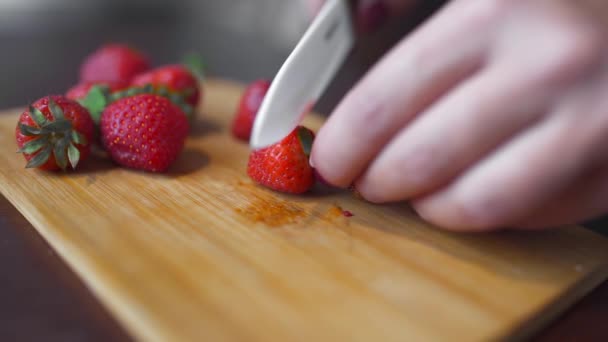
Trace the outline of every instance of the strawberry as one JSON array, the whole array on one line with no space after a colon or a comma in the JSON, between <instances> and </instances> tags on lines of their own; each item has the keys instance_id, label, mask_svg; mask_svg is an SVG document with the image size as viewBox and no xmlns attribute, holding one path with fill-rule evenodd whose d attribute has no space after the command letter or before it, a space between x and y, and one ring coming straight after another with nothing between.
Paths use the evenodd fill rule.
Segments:
<instances>
[{"instance_id":1,"label":"strawberry","mask_svg":"<svg viewBox=\"0 0 608 342\"><path fill-rule=\"evenodd\" d=\"M128 46L120 44L108 44L100 48L87 57L81 67L80 74L80 80L83 82L129 82L137 75L150 69L150 64L147 57L140 52Z\"/></svg>"},{"instance_id":2,"label":"strawberry","mask_svg":"<svg viewBox=\"0 0 608 342\"><path fill-rule=\"evenodd\" d=\"M186 102L193 107L198 106L201 96L201 91L198 80L193 73L184 66L180 65L168 65L150 71L137 76L132 80L132 86L141 87L148 85L152 85L157 90L162 87L165 87L169 93L176 93L184 97Z\"/></svg>"},{"instance_id":3,"label":"strawberry","mask_svg":"<svg viewBox=\"0 0 608 342\"><path fill-rule=\"evenodd\" d=\"M89 142L93 140L94 130L94 124L87 110L76 102L61 96L52 96L39 99L20 115L15 133L17 143L27 162L26 167L47 170L66 170L70 166L74 170L79 163L87 158L90 152L90 146Z\"/></svg>"},{"instance_id":4,"label":"strawberry","mask_svg":"<svg viewBox=\"0 0 608 342\"><path fill-rule=\"evenodd\" d=\"M254 151L250 154L248 165L247 173L253 180L262 185L277 191L296 194L307 192L314 185L314 173L312 168L309 163L309 159L312 143L314 139L314 133L310 130L299 125L295 130L291 132L288 136L278 143L262 149Z\"/></svg>"},{"instance_id":5,"label":"strawberry","mask_svg":"<svg viewBox=\"0 0 608 342\"><path fill-rule=\"evenodd\" d=\"M177 158L183 148L189 129L188 121L182 110L165 97L153 94L144 94L122 98L108 105L102 113L100 125L102 142L110 156L117 163L126 167L154 172L165 172Z\"/></svg>"},{"instance_id":6,"label":"strawberry","mask_svg":"<svg viewBox=\"0 0 608 342\"><path fill-rule=\"evenodd\" d=\"M237 112L232 127L232 134L239 139L246 141L250 139L252 128L256 115L267 92L270 86L271 82L267 80L263 79L254 82L247 87L241 98Z\"/></svg>"},{"instance_id":7,"label":"strawberry","mask_svg":"<svg viewBox=\"0 0 608 342\"><path fill-rule=\"evenodd\" d=\"M86 98L89 92L94 86L99 86L106 87L111 91L109 92L114 92L128 88L129 84L125 82L120 81L110 82L92 82L82 82L74 86L67 91L65 96L69 99L73 100L78 101L82 100Z\"/></svg>"}]
</instances>

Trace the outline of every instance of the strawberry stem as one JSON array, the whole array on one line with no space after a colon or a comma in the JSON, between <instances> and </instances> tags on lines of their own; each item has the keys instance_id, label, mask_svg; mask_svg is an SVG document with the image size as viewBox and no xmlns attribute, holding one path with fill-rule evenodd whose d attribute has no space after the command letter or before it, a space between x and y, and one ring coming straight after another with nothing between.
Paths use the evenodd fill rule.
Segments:
<instances>
[{"instance_id":1,"label":"strawberry stem","mask_svg":"<svg viewBox=\"0 0 608 342\"><path fill-rule=\"evenodd\" d=\"M94 122L99 125L101 115L107 106L114 102L124 98L131 97L142 94L152 94L167 98L182 110L190 121L194 113L194 108L186 102L186 95L184 94L170 91L167 87L163 86L156 87L151 84L140 87L132 87L118 92L110 93L109 88L105 86L93 86L89 91L84 99L80 103L89 111Z\"/></svg>"},{"instance_id":2,"label":"strawberry stem","mask_svg":"<svg viewBox=\"0 0 608 342\"><path fill-rule=\"evenodd\" d=\"M185 55L182 59L182 64L196 77L201 81L205 78L206 74L207 67L202 58L199 54L194 53L190 53Z\"/></svg>"},{"instance_id":3,"label":"strawberry stem","mask_svg":"<svg viewBox=\"0 0 608 342\"><path fill-rule=\"evenodd\" d=\"M71 122L65 118L64 112L56 102L49 98L48 101L48 107L51 114L48 120L39 109L29 106L29 112L30 116L39 127L34 127L23 124L19 124L19 129L21 133L27 136L33 137L33 139L24 144L18 152L34 156L26 163L26 168L33 168L38 167L46 163L53 154L56 163L62 170L66 170L69 161L72 168L76 168L80 157L80 153L73 150L79 151L73 144L85 145L87 143L85 138L78 132L74 130Z\"/></svg>"}]
</instances>

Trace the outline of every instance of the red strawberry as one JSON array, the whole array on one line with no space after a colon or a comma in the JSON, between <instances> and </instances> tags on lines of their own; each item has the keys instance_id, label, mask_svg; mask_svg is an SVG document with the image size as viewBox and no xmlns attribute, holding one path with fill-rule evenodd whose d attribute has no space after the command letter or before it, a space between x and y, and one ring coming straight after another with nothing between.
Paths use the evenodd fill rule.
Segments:
<instances>
[{"instance_id":1,"label":"red strawberry","mask_svg":"<svg viewBox=\"0 0 608 342\"><path fill-rule=\"evenodd\" d=\"M247 88L241 98L236 116L233 122L232 128L232 132L234 136L242 140L247 141L250 139L251 132L255 117L270 86L271 82L267 80L263 79L252 83Z\"/></svg>"},{"instance_id":2,"label":"red strawberry","mask_svg":"<svg viewBox=\"0 0 608 342\"><path fill-rule=\"evenodd\" d=\"M157 88L165 86L169 92L177 93L183 96L188 104L194 107L198 106L201 96L201 90L199 84L199 80L185 66L179 65L168 65L150 71L134 78L132 82L133 86L141 87L150 84Z\"/></svg>"},{"instance_id":3,"label":"red strawberry","mask_svg":"<svg viewBox=\"0 0 608 342\"><path fill-rule=\"evenodd\" d=\"M309 157L314 135L312 131L299 125L295 130L280 142L271 146L258 150L254 151L250 154L247 173L250 177L258 183L274 190L289 193L299 194L307 191L314 185L314 173L312 168L309 163Z\"/></svg>"},{"instance_id":4,"label":"red strawberry","mask_svg":"<svg viewBox=\"0 0 608 342\"><path fill-rule=\"evenodd\" d=\"M109 44L102 47L87 57L81 67L80 74L81 81L86 82L129 82L137 75L150 69L150 64L147 58L140 52L125 45L119 44Z\"/></svg>"},{"instance_id":5,"label":"red strawberry","mask_svg":"<svg viewBox=\"0 0 608 342\"><path fill-rule=\"evenodd\" d=\"M67 91L65 96L69 99L76 100L76 101L85 99L88 94L90 90L93 86L103 86L107 87L112 92L122 90L128 88L129 84L125 82L119 81L114 82L82 82L74 86Z\"/></svg>"},{"instance_id":6,"label":"red strawberry","mask_svg":"<svg viewBox=\"0 0 608 342\"><path fill-rule=\"evenodd\" d=\"M52 96L40 99L31 105L19 118L15 133L18 146L28 162L26 167L31 168L35 167L46 170L67 169L68 163L74 170L79 163L87 158L90 152L90 146L89 142L93 140L94 124L87 110L76 102L61 96Z\"/></svg>"},{"instance_id":7,"label":"red strawberry","mask_svg":"<svg viewBox=\"0 0 608 342\"><path fill-rule=\"evenodd\" d=\"M126 167L155 172L166 171L177 158L183 148L189 129L188 120L182 111L167 98L152 94L141 94L120 99L106 107L101 116L101 135L104 146L111 157L115 162Z\"/></svg>"}]
</instances>

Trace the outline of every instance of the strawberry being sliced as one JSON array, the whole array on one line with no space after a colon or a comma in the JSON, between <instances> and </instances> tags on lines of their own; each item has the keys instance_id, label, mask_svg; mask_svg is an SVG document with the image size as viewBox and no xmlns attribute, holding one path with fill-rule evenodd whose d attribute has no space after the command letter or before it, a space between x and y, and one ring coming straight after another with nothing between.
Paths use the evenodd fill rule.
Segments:
<instances>
[{"instance_id":1,"label":"strawberry being sliced","mask_svg":"<svg viewBox=\"0 0 608 342\"><path fill-rule=\"evenodd\" d=\"M37 168L45 170L65 170L69 167L75 169L81 162L87 158L90 152L90 143L93 139L94 131L94 124L87 110L76 102L61 96L49 96L41 99L32 104L28 109L21 114L15 132L17 144L27 161L26 168Z\"/></svg>"},{"instance_id":2,"label":"strawberry being sliced","mask_svg":"<svg viewBox=\"0 0 608 342\"><path fill-rule=\"evenodd\" d=\"M189 131L188 119L181 109L165 97L153 94L145 93L122 98L108 105L102 113L100 125L102 142L111 158L120 165L131 168L153 172L165 172L177 158L182 150Z\"/></svg>"},{"instance_id":3,"label":"strawberry being sliced","mask_svg":"<svg viewBox=\"0 0 608 342\"><path fill-rule=\"evenodd\" d=\"M314 138L314 134L311 130L299 125L296 129L280 142L268 147L254 151L250 154L247 171L248 175L257 183L277 191L286 193L299 194L309 191L314 184L315 178L313 169L309 163L309 158L312 145Z\"/></svg>"},{"instance_id":4,"label":"strawberry being sliced","mask_svg":"<svg viewBox=\"0 0 608 342\"><path fill-rule=\"evenodd\" d=\"M165 87L169 93L177 93L184 97L186 102L190 105L194 107L198 106L202 96L198 78L184 65L171 65L163 66L137 76L132 81L132 86L142 87L148 85L154 86L157 90L161 87Z\"/></svg>"},{"instance_id":5,"label":"strawberry being sliced","mask_svg":"<svg viewBox=\"0 0 608 342\"><path fill-rule=\"evenodd\" d=\"M267 92L271 84L270 80L262 79L250 84L242 95L236 115L232 125L232 132L235 137L244 141L249 141L251 134L252 128L256 115Z\"/></svg>"},{"instance_id":6,"label":"strawberry being sliced","mask_svg":"<svg viewBox=\"0 0 608 342\"><path fill-rule=\"evenodd\" d=\"M150 70L150 64L148 59L142 52L123 44L108 44L101 47L86 58L81 67L80 74L80 80L83 82L130 82L136 75Z\"/></svg>"}]
</instances>

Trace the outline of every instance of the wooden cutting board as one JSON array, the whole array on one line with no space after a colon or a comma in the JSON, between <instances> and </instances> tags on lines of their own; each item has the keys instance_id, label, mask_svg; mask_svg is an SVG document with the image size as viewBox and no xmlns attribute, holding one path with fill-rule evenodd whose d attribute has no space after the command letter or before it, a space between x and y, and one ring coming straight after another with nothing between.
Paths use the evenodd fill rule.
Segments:
<instances>
[{"instance_id":1,"label":"wooden cutting board","mask_svg":"<svg viewBox=\"0 0 608 342\"><path fill-rule=\"evenodd\" d=\"M3 195L31 222L135 338L153 341L223 340L234 341L392 341L516 339L530 335L608 276L608 240L581 228L570 227L544 232L510 232L480 235L461 235L443 232L418 220L404 205L376 206L364 202L345 192L318 191L310 195L298 197L282 195L255 186L245 175L248 147L232 138L227 130L243 88L228 81L209 80L205 87L205 104L182 156L168 175L154 175L117 168L103 159L91 160L82 170L71 174L52 174L23 169L24 161L17 153L13 137L18 110L0 115L0 186ZM322 119L311 115L306 124L317 129ZM353 212L353 217L344 217L341 210Z\"/></svg>"}]
</instances>

